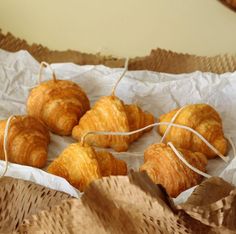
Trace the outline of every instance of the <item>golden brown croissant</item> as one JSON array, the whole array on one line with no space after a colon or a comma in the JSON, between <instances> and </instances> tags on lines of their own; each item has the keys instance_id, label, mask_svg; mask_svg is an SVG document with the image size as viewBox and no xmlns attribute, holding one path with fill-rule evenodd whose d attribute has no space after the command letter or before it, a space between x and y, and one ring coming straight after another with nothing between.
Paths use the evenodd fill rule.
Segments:
<instances>
[{"instance_id":1,"label":"golden brown croissant","mask_svg":"<svg viewBox=\"0 0 236 234\"><path fill-rule=\"evenodd\" d=\"M113 96L105 96L99 99L95 104L92 109L85 114L80 120L78 125L73 128L72 135L75 139L80 140L83 135L84 134L89 131L102 131L123 132L127 132L135 130L146 126L150 124L154 123L154 117L150 113L146 113L141 110L138 106L134 105L125 105L118 97L111 95ZM92 145L105 148L110 147L117 151L127 151L129 144L138 139L143 133L138 133L131 136L123 136L101 135L88 135L85 141ZM146 130L150 131L151 129Z\"/></svg>"},{"instance_id":2,"label":"golden brown croissant","mask_svg":"<svg viewBox=\"0 0 236 234\"><path fill-rule=\"evenodd\" d=\"M40 168L46 165L47 158L47 148L50 141L49 133L45 125L40 121L33 117L27 116L16 116L11 119L8 135L8 160L11 162ZM0 158L3 159L4 157L3 143L4 139L4 133L6 125L7 120L2 120L0 123Z\"/></svg>"},{"instance_id":3,"label":"golden brown croissant","mask_svg":"<svg viewBox=\"0 0 236 234\"><path fill-rule=\"evenodd\" d=\"M224 136L221 119L218 113L210 106L206 104L193 104L185 107L178 115L174 123L184 125L190 127L194 129L199 133L209 142L221 153L224 155L227 153L228 143ZM199 137L187 130L174 127L172 127L166 137L166 142L170 141L176 146L182 148L191 150L195 152L201 152L207 156L208 158L212 158L216 156L216 153L211 150ZM160 117L160 122L170 122L172 118L176 113L178 109L174 110L161 116ZM160 134L163 135L167 129L167 125L161 125L159 129Z\"/></svg>"},{"instance_id":4,"label":"golden brown croissant","mask_svg":"<svg viewBox=\"0 0 236 234\"><path fill-rule=\"evenodd\" d=\"M127 173L127 167L124 161L116 159L109 153L103 152L97 152L90 146L86 144L82 145L81 143L75 143L70 145L50 164L48 168L48 172L60 176L64 178L75 187L79 189L80 191L84 191L85 187L91 182L104 176L113 175L122 175Z\"/></svg>"},{"instance_id":5,"label":"golden brown croissant","mask_svg":"<svg viewBox=\"0 0 236 234\"><path fill-rule=\"evenodd\" d=\"M51 80L43 82L38 86L32 90L28 98L27 104L27 108L28 114L42 120L52 132L61 135L71 135L72 129L78 122L82 115L90 108L90 104L88 99L84 91L75 83L70 81L64 80Z\"/></svg>"},{"instance_id":6,"label":"golden brown croissant","mask_svg":"<svg viewBox=\"0 0 236 234\"><path fill-rule=\"evenodd\" d=\"M127 165L124 160L120 160L116 158L110 153L106 151L100 151L96 153L97 155L97 159L100 169L102 176L119 175L127 175Z\"/></svg>"},{"instance_id":7,"label":"golden brown croissant","mask_svg":"<svg viewBox=\"0 0 236 234\"><path fill-rule=\"evenodd\" d=\"M87 145L82 146L81 143L75 143L70 145L50 164L48 168L48 172L65 178L68 182L81 191L83 191L86 186L92 181L101 177L100 169L97 161L96 154L93 148Z\"/></svg>"},{"instance_id":8,"label":"golden brown croissant","mask_svg":"<svg viewBox=\"0 0 236 234\"><path fill-rule=\"evenodd\" d=\"M151 114L147 112L143 112L139 106L132 104L129 105L125 105L125 110L128 120L129 126L129 130L132 131L142 128L146 126L154 123L154 116ZM143 135L144 132L147 132L151 130L151 128L149 128L142 132L136 133L129 136L129 142L131 143L133 142Z\"/></svg>"},{"instance_id":9,"label":"golden brown croissant","mask_svg":"<svg viewBox=\"0 0 236 234\"><path fill-rule=\"evenodd\" d=\"M187 189L200 183L202 179L202 176L193 171L184 164L175 154L170 147L165 144L161 143L157 143L149 146L146 150L144 154L144 164L140 168L141 171L145 171L153 181L153 182L157 184L161 184L165 188L167 192L171 197L175 197L183 191ZM194 153L188 150L180 149L179 150L187 161L193 166L198 169L202 171L206 171L207 160L206 156L198 152Z\"/></svg>"}]
</instances>

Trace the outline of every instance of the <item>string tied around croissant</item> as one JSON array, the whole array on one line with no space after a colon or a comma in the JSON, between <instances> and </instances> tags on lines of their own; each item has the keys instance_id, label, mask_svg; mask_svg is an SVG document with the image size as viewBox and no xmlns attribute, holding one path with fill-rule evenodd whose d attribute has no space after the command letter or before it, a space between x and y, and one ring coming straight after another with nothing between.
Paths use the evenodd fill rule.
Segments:
<instances>
[{"instance_id":1,"label":"string tied around croissant","mask_svg":"<svg viewBox=\"0 0 236 234\"><path fill-rule=\"evenodd\" d=\"M158 122L137 130L129 132L117 132L97 131L91 131L87 132L82 136L81 140L81 144L83 145L87 136L92 134L99 135L105 135L124 136L128 136L146 130L146 129L162 125L169 125L171 126L188 130L199 137L204 143L220 157L226 162L230 161L228 155L227 157L223 155L212 145L199 133L193 129L187 126L168 122ZM192 170L201 175L208 178L211 176L201 171L189 164L183 157L179 151L175 148L171 142L168 142L168 144L175 153L178 158L188 167ZM229 137L229 143L230 143L233 150L234 156L235 158L236 156L236 152L235 147L231 139Z\"/></svg>"},{"instance_id":2,"label":"string tied around croissant","mask_svg":"<svg viewBox=\"0 0 236 234\"><path fill-rule=\"evenodd\" d=\"M221 158L226 162L228 162L229 158L223 155L212 145L199 133L195 130L187 126L173 123L167 122L159 122L147 126L143 128L134 131L128 132L115 132L97 131L91 131L87 132L82 136L81 141L82 145L84 142L86 137L91 134L100 135L113 135L128 136L146 130L146 129L162 125L170 125L174 127L181 128L189 131L198 136L205 144ZM230 145L232 142L231 140Z\"/></svg>"},{"instance_id":3,"label":"string tied around croissant","mask_svg":"<svg viewBox=\"0 0 236 234\"><path fill-rule=\"evenodd\" d=\"M5 167L3 172L1 176L0 174L0 178L4 177L8 169L8 163L9 165L8 158L8 136L11 120L16 116L12 115L8 118L8 119L6 123L6 126L4 132L3 147L4 153Z\"/></svg>"},{"instance_id":4,"label":"string tied around croissant","mask_svg":"<svg viewBox=\"0 0 236 234\"><path fill-rule=\"evenodd\" d=\"M171 124L173 124L178 116L181 112L184 109L190 105L186 105L182 107L175 113L175 114L172 118L169 125L167 127L166 131L165 131L163 136L162 137L160 142L162 143L166 137L170 130L172 126ZM233 151L234 157L236 156L236 150L233 142L230 136L227 137L227 138L232 147ZM228 160L228 158L226 157L222 157L222 153L220 156L218 153L218 157L219 155L226 163ZM207 144L209 148L213 149L210 147L213 145L209 144L209 145Z\"/></svg>"},{"instance_id":5,"label":"string tied around croissant","mask_svg":"<svg viewBox=\"0 0 236 234\"><path fill-rule=\"evenodd\" d=\"M172 142L168 142L167 145L170 146L173 151L182 162L192 170L197 173L203 176L204 177L209 178L212 176L208 174L204 172L203 172L200 170L194 167L190 164L188 162L183 156L180 151L177 150L175 146L174 146Z\"/></svg>"},{"instance_id":6,"label":"string tied around croissant","mask_svg":"<svg viewBox=\"0 0 236 234\"><path fill-rule=\"evenodd\" d=\"M186 108L186 107L190 105L186 105L182 107L175 113L175 114L172 118L169 125L168 125L166 130L163 135L160 142L162 143L166 137L169 132L171 128L171 125L170 124L174 123L176 119L182 110Z\"/></svg>"},{"instance_id":7,"label":"string tied around croissant","mask_svg":"<svg viewBox=\"0 0 236 234\"><path fill-rule=\"evenodd\" d=\"M172 142L168 142L167 145L171 147L172 151L177 155L180 160L192 170L197 173L203 176L204 177L209 178L212 177L208 174L194 167L190 164L188 162L183 156L180 151L177 150L175 146L174 146ZM168 125L166 130L163 135L160 142L162 143L166 137L170 130L172 126L170 125L173 124L180 113L180 112L188 106L190 105L186 105L182 107L175 113L175 114L172 118L169 125ZM233 146L233 150L235 150L234 145L231 146ZM234 154L235 156L235 151ZM224 158L223 159L224 161Z\"/></svg>"},{"instance_id":8,"label":"string tied around croissant","mask_svg":"<svg viewBox=\"0 0 236 234\"><path fill-rule=\"evenodd\" d=\"M112 90L111 95L111 96L115 96L115 91L119 83L124 76L128 70L128 68L129 58L126 58L125 62L124 69L120 77L115 84Z\"/></svg>"},{"instance_id":9,"label":"string tied around croissant","mask_svg":"<svg viewBox=\"0 0 236 234\"><path fill-rule=\"evenodd\" d=\"M56 81L57 79L54 71L50 65L51 64L46 63L48 62L42 61L40 64L39 74L38 77L38 83L40 84L42 81L42 74L43 68L49 68L52 74L52 77L53 81Z\"/></svg>"}]
</instances>

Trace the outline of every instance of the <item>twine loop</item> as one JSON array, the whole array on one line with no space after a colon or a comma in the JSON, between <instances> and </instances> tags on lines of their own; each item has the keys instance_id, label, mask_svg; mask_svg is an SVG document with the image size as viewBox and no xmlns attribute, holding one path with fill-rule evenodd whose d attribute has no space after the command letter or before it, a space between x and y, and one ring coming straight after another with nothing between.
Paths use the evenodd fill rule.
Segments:
<instances>
[{"instance_id":1,"label":"twine loop","mask_svg":"<svg viewBox=\"0 0 236 234\"><path fill-rule=\"evenodd\" d=\"M0 178L4 177L7 172L9 163L8 160L8 135L10 127L11 121L11 120L16 117L13 115L11 115L8 119L6 123L5 129L4 132L3 147L4 154L5 166L4 170L2 174L1 176L0 174Z\"/></svg>"},{"instance_id":2,"label":"twine loop","mask_svg":"<svg viewBox=\"0 0 236 234\"><path fill-rule=\"evenodd\" d=\"M173 123L171 122L159 122L152 124L140 129L134 131L128 132L119 132L99 131L89 131L83 134L81 138L81 144L84 145L87 136L92 135L90 134L99 135L103 135L124 136L129 136L153 127L164 125L168 125L168 127L176 127L178 128L187 130L198 136L206 145L220 157L223 161L227 163L229 161L229 157L223 155L211 144L199 133L195 130L187 126ZM189 164L184 158L183 156L175 147L172 142L168 142L167 145L170 146L173 151L180 160L189 168L195 172L207 178L212 177L208 174L203 172ZM236 157L236 152L235 147L233 142L230 138L229 142L232 148L234 153L234 157Z\"/></svg>"},{"instance_id":3,"label":"twine loop","mask_svg":"<svg viewBox=\"0 0 236 234\"><path fill-rule=\"evenodd\" d=\"M120 77L115 84L112 90L111 95L111 96L115 96L115 91L119 83L125 75L128 70L128 68L129 58L126 58L125 62L124 69Z\"/></svg>"},{"instance_id":4,"label":"twine loop","mask_svg":"<svg viewBox=\"0 0 236 234\"><path fill-rule=\"evenodd\" d=\"M53 81L56 82L57 80L55 73L51 66L47 62L43 61L40 63L40 66L38 78L38 83L40 84L42 81L42 72L44 68L49 68L51 72Z\"/></svg>"}]
</instances>

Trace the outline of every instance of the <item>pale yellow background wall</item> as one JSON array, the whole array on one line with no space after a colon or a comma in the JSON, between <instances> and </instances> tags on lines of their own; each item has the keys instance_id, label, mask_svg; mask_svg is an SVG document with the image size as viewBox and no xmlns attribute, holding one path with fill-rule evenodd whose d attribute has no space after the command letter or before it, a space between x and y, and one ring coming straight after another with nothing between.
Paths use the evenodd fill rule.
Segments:
<instances>
[{"instance_id":1,"label":"pale yellow background wall","mask_svg":"<svg viewBox=\"0 0 236 234\"><path fill-rule=\"evenodd\" d=\"M26 39L30 43L34 42L42 44L52 49L64 50L69 48L86 52L109 54L116 56L140 56L149 54L150 50L157 47L171 50L179 52L186 52L201 55L213 55L227 52L236 53L236 13L228 9L216 0L0 0L0 27L5 32L9 31L18 37Z\"/></svg>"}]
</instances>

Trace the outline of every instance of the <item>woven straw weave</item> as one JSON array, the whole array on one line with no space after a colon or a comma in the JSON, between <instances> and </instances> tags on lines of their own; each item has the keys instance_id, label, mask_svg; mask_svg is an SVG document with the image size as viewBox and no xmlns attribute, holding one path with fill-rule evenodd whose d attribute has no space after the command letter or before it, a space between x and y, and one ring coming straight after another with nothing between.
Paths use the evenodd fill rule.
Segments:
<instances>
[{"instance_id":1,"label":"woven straw weave","mask_svg":"<svg viewBox=\"0 0 236 234\"><path fill-rule=\"evenodd\" d=\"M127 177L113 177L105 178L95 181L88 187L80 200L72 198L68 195L25 181L6 177L0 180L0 233L109 233L197 233L236 233L236 188L222 180L218 178L212 178L204 182L195 190L186 203L176 206L161 187L154 185L146 175L141 173L132 173ZM196 70L220 73L236 70L236 55L226 55L211 57L205 57L176 53L169 51L158 49L152 51L149 56L131 59L129 65L129 69L136 70L141 70L145 69L162 72L175 73L191 72ZM29 45L26 41L16 38L9 33L5 35L0 32L0 48L13 52L21 49L28 50L38 61L57 62L73 62L79 64L102 64L113 67L120 67L124 65L124 59L118 59L114 58L82 53L75 51L52 51L47 48L37 44Z\"/></svg>"},{"instance_id":2,"label":"woven straw weave","mask_svg":"<svg viewBox=\"0 0 236 234\"><path fill-rule=\"evenodd\" d=\"M30 45L24 40L14 37L11 33L3 34L0 28L0 48L8 51L13 52L20 50L26 50L36 59L40 62L45 61L49 63L64 62L72 62L76 64L84 65L89 64L103 64L112 67L121 67L124 63L124 59L118 59L111 57L107 57L98 55L88 54L70 50L64 51L57 51L49 50L48 48L38 44L34 44Z\"/></svg>"},{"instance_id":3,"label":"woven straw weave","mask_svg":"<svg viewBox=\"0 0 236 234\"><path fill-rule=\"evenodd\" d=\"M35 214L41 210L47 210L51 207L56 205L60 203L64 200L71 197L67 194L52 190L36 184L26 181L12 178L8 177L5 177L0 180L0 233L10 233L18 228L19 224L21 224L24 219L29 217L34 214Z\"/></svg>"},{"instance_id":4,"label":"woven straw weave","mask_svg":"<svg viewBox=\"0 0 236 234\"><path fill-rule=\"evenodd\" d=\"M36 199L38 209L35 210L36 214L29 216L24 205L27 201L28 207L32 202L28 197L24 198L21 196L18 200L17 206L26 212L27 218L16 227L14 225L10 228L16 233L103 233L139 233L182 233L186 234L193 233L236 233L235 223L236 215L236 188L218 178L211 178L203 183L201 189L196 189L193 194L186 203L176 207L162 188L153 184L146 174L140 173L132 173L128 176L119 176L100 179L90 184L80 200L73 198L66 199L59 203L56 201L51 209L44 209L48 200ZM214 198L214 193L207 195L211 197L203 204L198 201L204 200L205 190L217 191L218 186L225 188L225 192ZM12 205L9 198L3 208L8 210ZM11 210L8 217L12 217L12 212L15 216L15 211ZM35 193L36 198L42 197L42 194ZM2 218L1 223L6 221ZM18 194L14 190L13 194Z\"/></svg>"},{"instance_id":5,"label":"woven straw weave","mask_svg":"<svg viewBox=\"0 0 236 234\"><path fill-rule=\"evenodd\" d=\"M161 49L151 50L150 55L143 57L130 59L129 66L129 70L149 70L170 73L186 73L198 70L219 73L231 72L236 70L236 54L232 55L219 55L212 57L199 56L177 53ZM41 45L36 44L30 45L24 40L18 39L8 32L5 36L0 30L0 48L13 52L23 49L28 51L39 61L47 61L48 63L63 62L71 62L82 65L87 64L103 64L112 67L120 67L124 66L124 59L120 59L111 57L107 57L98 55L88 54L70 50L66 51L53 51Z\"/></svg>"}]
</instances>

